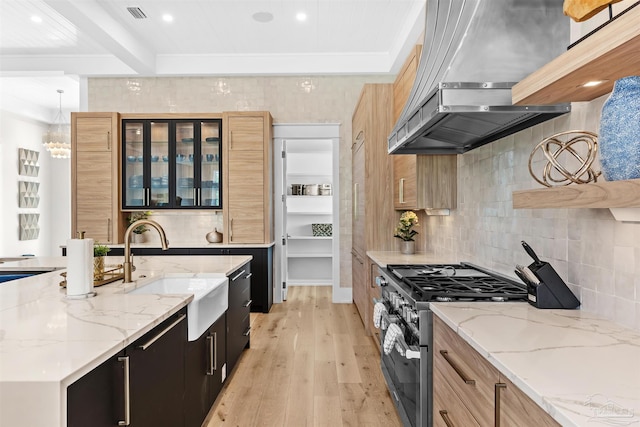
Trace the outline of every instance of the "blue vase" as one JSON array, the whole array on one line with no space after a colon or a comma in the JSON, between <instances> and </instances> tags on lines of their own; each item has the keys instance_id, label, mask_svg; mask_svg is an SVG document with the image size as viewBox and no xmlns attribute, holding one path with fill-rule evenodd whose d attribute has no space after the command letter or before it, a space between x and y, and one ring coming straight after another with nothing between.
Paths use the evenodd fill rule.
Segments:
<instances>
[{"instance_id":1,"label":"blue vase","mask_svg":"<svg viewBox=\"0 0 640 427\"><path fill-rule=\"evenodd\" d=\"M619 79L615 82L613 90L602 109L599 140L600 161L604 177L608 181L623 180L640 178L640 76L630 76Z\"/></svg>"}]
</instances>

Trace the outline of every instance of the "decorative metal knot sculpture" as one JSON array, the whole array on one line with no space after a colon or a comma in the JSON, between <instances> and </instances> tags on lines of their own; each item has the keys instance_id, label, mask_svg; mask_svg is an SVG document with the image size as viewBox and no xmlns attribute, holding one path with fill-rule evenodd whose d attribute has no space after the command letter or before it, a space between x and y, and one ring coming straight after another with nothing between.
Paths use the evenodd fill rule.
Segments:
<instances>
[{"instance_id":1,"label":"decorative metal knot sculpture","mask_svg":"<svg viewBox=\"0 0 640 427\"><path fill-rule=\"evenodd\" d=\"M577 131L573 130L558 133L538 143L529 157L529 172L537 182L547 187L564 186L574 183L582 184L596 181L601 172L595 172L591 167L597 153L597 134L587 131ZM533 170L534 157L540 149L547 161L543 169L542 179L538 177ZM559 158L565 152L564 163L571 163L571 165L560 163ZM586 149L577 150L583 142ZM564 142L561 137L569 138ZM575 171L570 173L569 166Z\"/></svg>"}]
</instances>

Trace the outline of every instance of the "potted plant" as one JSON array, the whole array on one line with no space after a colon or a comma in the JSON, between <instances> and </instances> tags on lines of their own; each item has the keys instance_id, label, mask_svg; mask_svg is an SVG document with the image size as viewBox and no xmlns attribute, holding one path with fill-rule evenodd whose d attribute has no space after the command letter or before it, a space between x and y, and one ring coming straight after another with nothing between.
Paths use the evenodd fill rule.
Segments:
<instances>
[{"instance_id":1,"label":"potted plant","mask_svg":"<svg viewBox=\"0 0 640 427\"><path fill-rule=\"evenodd\" d=\"M95 244L94 247L94 261L93 265L94 271L93 273L94 277L94 281L99 281L104 279L104 258L111 249L107 246L99 244Z\"/></svg>"},{"instance_id":2,"label":"potted plant","mask_svg":"<svg viewBox=\"0 0 640 427\"><path fill-rule=\"evenodd\" d=\"M127 217L128 225L130 225L139 220L143 219L147 219L153 213L150 211L137 211L133 212ZM133 229L133 242L140 243L144 241L143 233L147 232L149 230L146 225L142 224L144 225L140 225Z\"/></svg>"},{"instance_id":3,"label":"potted plant","mask_svg":"<svg viewBox=\"0 0 640 427\"><path fill-rule=\"evenodd\" d=\"M411 254L415 253L415 242L413 237L419 233L412 228L418 225L418 218L415 212L411 211L406 211L401 214L399 224L396 226L394 236L402 240L400 251L403 254Z\"/></svg>"}]
</instances>

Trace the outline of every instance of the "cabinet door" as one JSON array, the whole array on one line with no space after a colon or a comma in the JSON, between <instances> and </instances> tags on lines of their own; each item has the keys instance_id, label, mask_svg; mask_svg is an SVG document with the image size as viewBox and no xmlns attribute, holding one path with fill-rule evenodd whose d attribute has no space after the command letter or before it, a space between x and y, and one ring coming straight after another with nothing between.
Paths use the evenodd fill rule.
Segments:
<instances>
[{"instance_id":1,"label":"cabinet door","mask_svg":"<svg viewBox=\"0 0 640 427\"><path fill-rule=\"evenodd\" d=\"M262 151L264 147L264 118L257 116L230 116L228 121L229 131L229 151Z\"/></svg>"},{"instance_id":2,"label":"cabinet door","mask_svg":"<svg viewBox=\"0 0 640 427\"><path fill-rule=\"evenodd\" d=\"M417 209L416 163L416 155L394 155L394 208L398 210L409 209Z\"/></svg>"},{"instance_id":3,"label":"cabinet door","mask_svg":"<svg viewBox=\"0 0 640 427\"><path fill-rule=\"evenodd\" d=\"M75 191L75 231L85 231L85 238L91 238L100 243L114 243L117 236L114 235L114 227L112 182L113 178L112 174L113 164L110 152L76 152L74 161L76 174Z\"/></svg>"},{"instance_id":4,"label":"cabinet door","mask_svg":"<svg viewBox=\"0 0 640 427\"><path fill-rule=\"evenodd\" d=\"M130 399L131 427L182 426L184 422L183 407L185 344L187 340L187 333L186 310L182 310L128 347L125 351L129 359L130 373Z\"/></svg>"},{"instance_id":5,"label":"cabinet door","mask_svg":"<svg viewBox=\"0 0 640 427\"><path fill-rule=\"evenodd\" d=\"M231 243L259 243L264 242L265 230L265 222L264 218L265 212L264 181L264 159L262 151L244 151L240 153L230 150L228 160L228 207L229 226L228 238Z\"/></svg>"},{"instance_id":6,"label":"cabinet door","mask_svg":"<svg viewBox=\"0 0 640 427\"><path fill-rule=\"evenodd\" d=\"M208 337L207 341L208 347L209 365L208 374L210 381L210 403L207 413L222 389L227 376L226 345L226 314L219 318L210 329L208 333Z\"/></svg>"},{"instance_id":7,"label":"cabinet door","mask_svg":"<svg viewBox=\"0 0 640 427\"><path fill-rule=\"evenodd\" d=\"M185 427L200 427L219 393L222 388L226 375L226 315L222 315L198 340L187 342L185 365L185 384L184 403Z\"/></svg>"},{"instance_id":8,"label":"cabinet door","mask_svg":"<svg viewBox=\"0 0 640 427\"><path fill-rule=\"evenodd\" d=\"M250 334L250 321L251 287L250 283L251 271L251 266L248 262L229 276L229 305L227 313L227 358L228 372L232 371L240 356L245 347L249 344Z\"/></svg>"},{"instance_id":9,"label":"cabinet door","mask_svg":"<svg viewBox=\"0 0 640 427\"><path fill-rule=\"evenodd\" d=\"M114 113L71 113L72 141L72 159L71 168L72 172L71 191L72 219L72 237L76 237L78 232L85 231L85 236L102 243L117 243L124 230L117 200L118 189L118 159L117 140L118 116Z\"/></svg>"},{"instance_id":10,"label":"cabinet door","mask_svg":"<svg viewBox=\"0 0 640 427\"><path fill-rule=\"evenodd\" d=\"M103 363L67 387L67 427L110 427L117 426L119 421L124 421L124 387L122 363L118 359L123 356L125 352L121 352Z\"/></svg>"},{"instance_id":11,"label":"cabinet door","mask_svg":"<svg viewBox=\"0 0 640 427\"><path fill-rule=\"evenodd\" d=\"M559 427L560 425L548 414L510 381L501 374L501 382L495 386L495 391L496 395L495 400L497 406L496 415L497 419L495 425L505 427L515 427L529 425L534 419L536 427Z\"/></svg>"},{"instance_id":12,"label":"cabinet door","mask_svg":"<svg viewBox=\"0 0 640 427\"><path fill-rule=\"evenodd\" d=\"M112 117L77 117L75 125L76 140L80 141L77 148L78 151L97 152L110 152L113 148L113 141L117 136L112 134Z\"/></svg>"},{"instance_id":13,"label":"cabinet door","mask_svg":"<svg viewBox=\"0 0 640 427\"><path fill-rule=\"evenodd\" d=\"M354 251L352 251L352 288L353 300L359 312L362 321L364 325L368 325L367 298L366 268L364 261L360 255Z\"/></svg>"},{"instance_id":14,"label":"cabinet door","mask_svg":"<svg viewBox=\"0 0 640 427\"><path fill-rule=\"evenodd\" d=\"M356 146L353 152L352 177L353 182L352 231L352 247L360 254L366 253L365 228L365 146L364 141Z\"/></svg>"}]
</instances>

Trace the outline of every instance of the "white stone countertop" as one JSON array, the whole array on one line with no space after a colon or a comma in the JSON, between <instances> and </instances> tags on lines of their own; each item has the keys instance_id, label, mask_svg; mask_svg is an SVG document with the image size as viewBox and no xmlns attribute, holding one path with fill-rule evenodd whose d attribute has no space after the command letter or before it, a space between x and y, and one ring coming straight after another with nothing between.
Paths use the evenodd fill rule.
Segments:
<instances>
[{"instance_id":1,"label":"white stone countertop","mask_svg":"<svg viewBox=\"0 0 640 427\"><path fill-rule=\"evenodd\" d=\"M165 295L127 294L128 290L145 284L154 278L170 276L203 277L218 277L227 275L250 260L251 256L237 255L208 257L178 256L167 257L155 256L141 256L133 259L137 269L133 274L134 283L123 285L122 280L96 288L97 296L79 300L66 298L64 289L59 284L62 279L58 270L0 284L0 426L27 425L32 427L64 425L67 386L139 338L193 300L193 295ZM66 267L66 257L48 257L0 264L0 271L13 271ZM106 257L106 265L122 264L122 257Z\"/></svg>"},{"instance_id":2,"label":"white stone countertop","mask_svg":"<svg viewBox=\"0 0 640 427\"><path fill-rule=\"evenodd\" d=\"M452 303L431 303L432 311L510 380L563 426L583 426L640 425L640 332L626 328L581 310L541 310L524 303Z\"/></svg>"},{"instance_id":3,"label":"white stone countertop","mask_svg":"<svg viewBox=\"0 0 640 427\"><path fill-rule=\"evenodd\" d=\"M192 242L194 241L178 241L170 240L170 249L175 248L222 248L226 249L229 248L268 248L275 245L275 241L268 243L257 243L253 244L239 243L211 243L204 241ZM153 248L160 249L160 242L159 241L155 241L140 243L131 243L131 248ZM113 248L124 248L124 243L120 243L116 244L106 244L106 246ZM67 245L60 245L60 248L65 248Z\"/></svg>"},{"instance_id":4,"label":"white stone countertop","mask_svg":"<svg viewBox=\"0 0 640 427\"><path fill-rule=\"evenodd\" d=\"M428 253L418 252L419 253L409 255L403 254L397 251L367 251L366 254L369 258L381 267L384 268L389 264L414 264L437 263L458 263L459 260L446 259L440 258Z\"/></svg>"}]
</instances>

